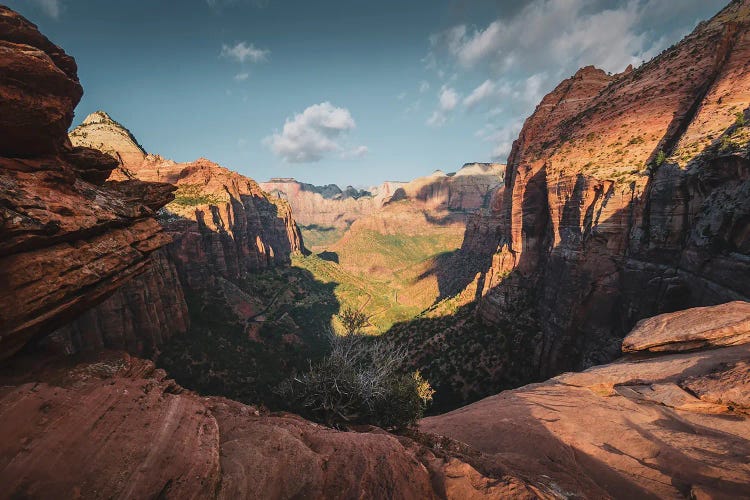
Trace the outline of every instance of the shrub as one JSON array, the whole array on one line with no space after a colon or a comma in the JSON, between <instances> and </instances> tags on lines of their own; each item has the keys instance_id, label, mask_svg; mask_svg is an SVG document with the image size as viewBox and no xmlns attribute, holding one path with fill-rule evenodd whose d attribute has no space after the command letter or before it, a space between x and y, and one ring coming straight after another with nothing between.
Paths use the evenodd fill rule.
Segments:
<instances>
[{"instance_id":1,"label":"shrub","mask_svg":"<svg viewBox=\"0 0 750 500\"><path fill-rule=\"evenodd\" d=\"M306 372L288 379L278 386L276 391L290 409L308 418L335 427L343 427L353 424L371 424L386 428L403 428L415 423L423 414L434 393L428 382L418 372L408 373L402 371L407 355L407 351L382 340L359 334L339 336L330 333L331 353L319 363L311 366Z\"/></svg>"},{"instance_id":2,"label":"shrub","mask_svg":"<svg viewBox=\"0 0 750 500\"><path fill-rule=\"evenodd\" d=\"M738 113L735 113L736 121L735 119L735 124L737 127L741 127L745 126L746 121L745 118L744 113L740 112L736 112Z\"/></svg>"},{"instance_id":3,"label":"shrub","mask_svg":"<svg viewBox=\"0 0 750 500\"><path fill-rule=\"evenodd\" d=\"M367 323L367 318L366 313L347 307L342 310L338 316L347 334L357 334Z\"/></svg>"},{"instance_id":4,"label":"shrub","mask_svg":"<svg viewBox=\"0 0 750 500\"><path fill-rule=\"evenodd\" d=\"M221 202L220 198L214 194L203 192L203 186L199 184L180 184L175 192L175 198L172 203L179 206L217 205Z\"/></svg>"},{"instance_id":5,"label":"shrub","mask_svg":"<svg viewBox=\"0 0 750 500\"><path fill-rule=\"evenodd\" d=\"M663 150L659 150L656 157L655 161L655 165L658 167L662 165L666 159L666 155Z\"/></svg>"}]
</instances>

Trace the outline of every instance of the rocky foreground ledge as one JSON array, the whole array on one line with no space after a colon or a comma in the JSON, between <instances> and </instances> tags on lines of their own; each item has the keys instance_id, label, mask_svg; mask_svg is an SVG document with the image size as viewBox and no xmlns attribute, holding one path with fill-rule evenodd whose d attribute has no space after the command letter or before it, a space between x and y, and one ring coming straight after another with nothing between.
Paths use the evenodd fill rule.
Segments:
<instances>
[{"instance_id":1,"label":"rocky foreground ledge","mask_svg":"<svg viewBox=\"0 0 750 500\"><path fill-rule=\"evenodd\" d=\"M660 323L662 337L683 338L684 325L691 317L695 337L709 331L714 342L697 350L657 353L635 352L614 363L505 392L444 415L423 419L420 431L404 438L372 427L353 432L336 431L288 414L273 414L223 398L203 397L180 388L150 362L111 352L92 358L15 358L0 371L0 415L4 424L0 444L0 483L9 497L158 498L629 498L661 497L724 498L750 495L750 343L719 347L735 338L746 343L749 303L736 302L659 316L642 324Z\"/></svg>"},{"instance_id":2,"label":"rocky foreground ledge","mask_svg":"<svg viewBox=\"0 0 750 500\"><path fill-rule=\"evenodd\" d=\"M594 498L747 498L750 491L750 302L732 302L718 306L695 308L643 320L623 342L623 349L631 353L615 362L578 373L567 373L544 382L501 393L444 415L423 419L421 430L446 436L465 443L522 478L546 478L566 495Z\"/></svg>"}]
</instances>

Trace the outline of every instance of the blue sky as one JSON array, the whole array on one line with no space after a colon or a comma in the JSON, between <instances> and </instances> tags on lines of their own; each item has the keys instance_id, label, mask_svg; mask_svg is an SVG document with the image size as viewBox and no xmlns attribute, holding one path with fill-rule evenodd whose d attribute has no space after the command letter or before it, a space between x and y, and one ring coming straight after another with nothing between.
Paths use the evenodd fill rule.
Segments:
<instances>
[{"instance_id":1,"label":"blue sky","mask_svg":"<svg viewBox=\"0 0 750 500\"><path fill-rule=\"evenodd\" d=\"M305 182L365 186L388 180L407 180L440 169L452 172L465 162L504 160L523 122L546 92L583 65L593 64L614 73L657 54L727 4L724 0L427 0L196 0L104 2L100 0L5 0L7 4L35 22L48 37L76 58L85 94L76 111L75 125L91 112L101 108L129 128L147 150L178 161L189 161L202 156L261 181L273 177L294 177Z\"/></svg>"}]
</instances>

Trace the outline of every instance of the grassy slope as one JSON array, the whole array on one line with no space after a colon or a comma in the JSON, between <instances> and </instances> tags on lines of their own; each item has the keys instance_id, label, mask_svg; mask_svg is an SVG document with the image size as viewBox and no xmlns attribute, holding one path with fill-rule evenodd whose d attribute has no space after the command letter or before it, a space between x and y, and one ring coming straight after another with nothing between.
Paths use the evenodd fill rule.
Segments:
<instances>
[{"instance_id":1,"label":"grassy slope","mask_svg":"<svg viewBox=\"0 0 750 500\"><path fill-rule=\"evenodd\" d=\"M418 234L414 234L414 225L406 221L402 232L394 231L392 225L388 235L371 227L360 228L355 225L343 238L330 248L338 257L339 263L323 259L316 255L295 258L293 264L310 272L318 281L335 284L334 293L342 308L351 307L366 312L369 320L368 333L377 334L387 331L393 324L413 318L435 301L439 293L436 278L419 278L437 256L445 252L454 250L460 246L464 228L457 224L445 226L420 222Z\"/></svg>"}]
</instances>

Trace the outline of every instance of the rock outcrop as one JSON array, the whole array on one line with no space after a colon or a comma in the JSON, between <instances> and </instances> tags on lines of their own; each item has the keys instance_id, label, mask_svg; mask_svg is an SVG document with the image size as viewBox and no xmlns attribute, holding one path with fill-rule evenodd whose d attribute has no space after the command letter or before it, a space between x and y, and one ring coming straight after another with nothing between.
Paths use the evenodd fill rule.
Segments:
<instances>
[{"instance_id":1,"label":"rock outcrop","mask_svg":"<svg viewBox=\"0 0 750 500\"><path fill-rule=\"evenodd\" d=\"M73 118L73 110L84 93L78 79L76 62L60 48L53 44L37 30L36 26L6 7L0 10L0 106L0 151L4 156L17 157L34 157L58 153L69 148L66 133Z\"/></svg>"},{"instance_id":2,"label":"rock outcrop","mask_svg":"<svg viewBox=\"0 0 750 500\"><path fill-rule=\"evenodd\" d=\"M154 355L170 337L186 333L190 325L189 313L177 271L165 250L161 249L153 254L144 272L116 290L112 296L96 307L88 310L72 322L57 330L45 340L45 347L69 354L85 351L100 351L106 349L117 349L149 357Z\"/></svg>"},{"instance_id":3,"label":"rock outcrop","mask_svg":"<svg viewBox=\"0 0 750 500\"><path fill-rule=\"evenodd\" d=\"M357 190L349 186L343 191L335 185L317 186L298 182L293 179L274 179L260 184L262 189L274 196L288 201L296 219L308 233L332 232L334 237L340 238L344 231L357 221L370 216L378 217L380 211L390 204L407 200L416 203L412 210L445 211L467 214L488 206L491 193L501 184L505 165L486 163L465 164L457 173L446 174L438 170L430 175L407 182L387 181L380 185L366 190ZM324 238L325 243L334 243L336 239Z\"/></svg>"},{"instance_id":4,"label":"rock outcrop","mask_svg":"<svg viewBox=\"0 0 750 500\"><path fill-rule=\"evenodd\" d=\"M747 396L750 392L747 360L750 353L749 341L728 347L653 356L639 351L612 364L595 367L581 373L566 373L548 381L505 392L443 415L425 418L420 430L445 436L462 442L521 477L546 477L570 498L743 498L750 495L750 471L746 465L750 450L750 408ZM687 317L702 317L703 328L717 338L723 331L725 339L737 333L735 327L726 320L726 314L746 314L748 303L732 303L721 306L702 308L664 315L645 322L624 341L632 351L647 324L657 326L656 336L682 337L687 343L702 338L700 331L686 338L683 329Z\"/></svg>"},{"instance_id":5,"label":"rock outcrop","mask_svg":"<svg viewBox=\"0 0 750 500\"><path fill-rule=\"evenodd\" d=\"M398 437L372 427L358 432L339 432L288 414L272 414L220 397L203 398L182 389L149 362L115 353L104 353L91 360L75 363L69 358L66 363L20 360L0 373L0 401L4 422L0 444L0 481L10 497L157 498L391 498L552 498L559 497L548 485L528 483L497 466L482 473L469 463L477 457L456 457L437 447L433 450L405 437Z\"/></svg>"},{"instance_id":6,"label":"rock outcrop","mask_svg":"<svg viewBox=\"0 0 750 500\"><path fill-rule=\"evenodd\" d=\"M174 200L158 212L158 220L172 241L144 276L126 286L107 302L55 334L56 344L62 345L67 352L98 348L125 349L134 354L152 355L165 340L189 329L191 320L185 295L196 297L195 306L200 308L201 297L227 285L221 279L238 285L252 271L290 263L291 255L304 252L301 236L287 204L264 193L255 181L204 159L188 163L179 163L146 153L129 131L101 110L88 116L70 134L71 142L80 148L93 147L115 162L115 168L107 182L132 199L154 198L159 193L151 193L152 186L167 186L176 191Z\"/></svg>"},{"instance_id":7,"label":"rock outcrop","mask_svg":"<svg viewBox=\"0 0 750 500\"><path fill-rule=\"evenodd\" d=\"M750 164L748 114L750 103L750 1L734 1L710 21L701 23L690 36L635 70L612 76L592 67L583 68L546 96L526 122L509 156L505 184L492 200L491 209L469 222L462 252L469 263L455 269L469 271L462 282L480 283L480 314L487 322L500 324L516 302L531 303L542 328L537 337L508 339L513 346L533 342L535 347L524 376L530 380L611 360L618 355L620 340L638 320L659 313L750 298Z\"/></svg>"},{"instance_id":8,"label":"rock outcrop","mask_svg":"<svg viewBox=\"0 0 750 500\"><path fill-rule=\"evenodd\" d=\"M38 32L35 26L11 10L0 6L0 128L0 325L0 359L12 355L33 338L43 336L105 299L124 283L148 268L150 253L171 241L154 217L154 210L172 200L171 187L158 186L151 191L155 195L147 201L124 197L118 184L103 185L103 181L116 164L98 151L73 147L65 134L82 93L73 60Z\"/></svg>"},{"instance_id":9,"label":"rock outcrop","mask_svg":"<svg viewBox=\"0 0 750 500\"><path fill-rule=\"evenodd\" d=\"M169 252L174 259L182 276L193 283L214 273L234 281L252 270L289 262L292 254L304 251L301 237L288 205L282 201L268 196L255 181L203 158L189 163L179 163L146 153L130 131L112 119L105 112L99 111L90 115L69 134L74 145L93 147L117 159L118 167L109 180L134 179L149 182L164 182L177 186L176 199L161 212L160 220L175 241ZM190 266L191 270L183 270L183 266Z\"/></svg>"}]
</instances>

